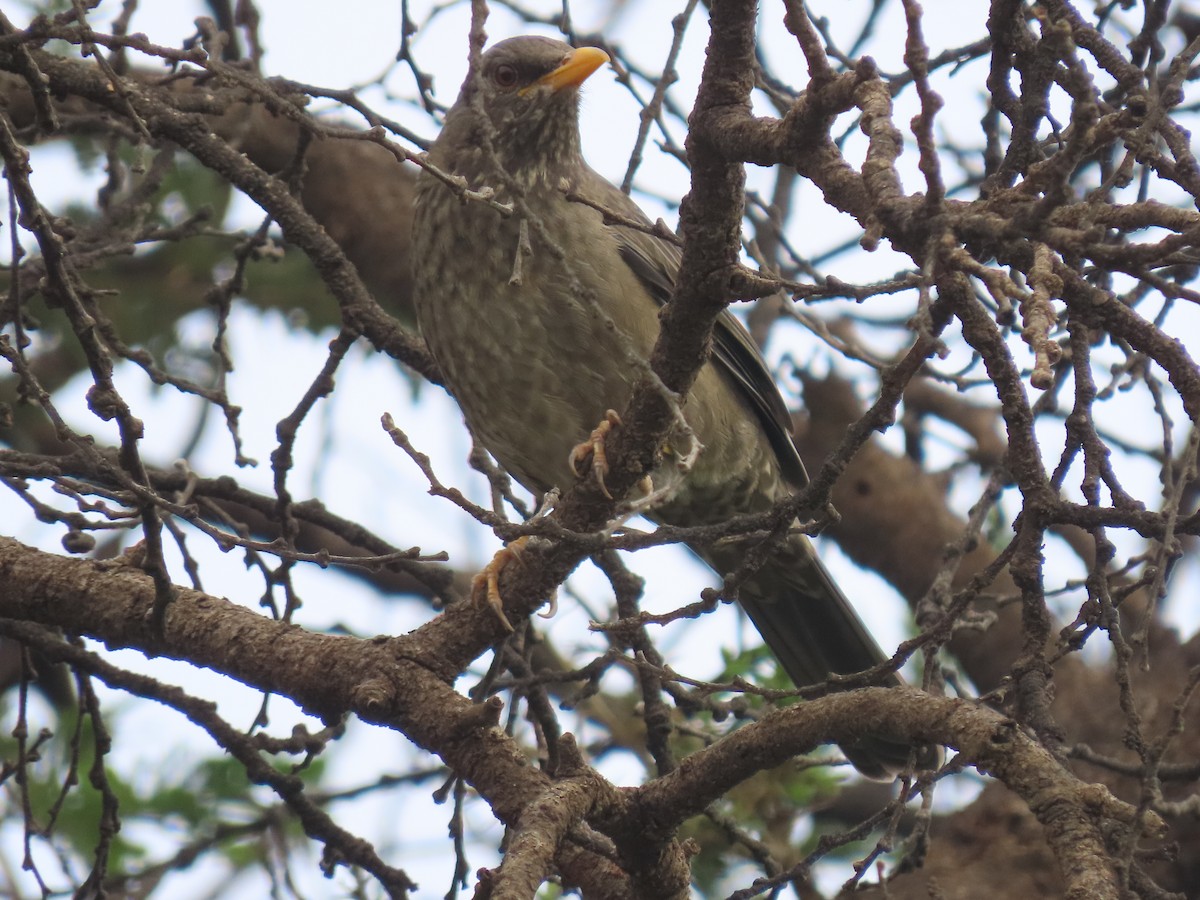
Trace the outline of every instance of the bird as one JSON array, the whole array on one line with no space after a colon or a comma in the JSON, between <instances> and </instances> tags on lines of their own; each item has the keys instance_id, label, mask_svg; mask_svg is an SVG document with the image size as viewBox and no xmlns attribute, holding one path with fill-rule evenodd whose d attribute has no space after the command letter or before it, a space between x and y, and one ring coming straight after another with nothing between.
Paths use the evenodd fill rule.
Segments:
<instances>
[{"instance_id":1,"label":"bird","mask_svg":"<svg viewBox=\"0 0 1200 900\"><path fill-rule=\"evenodd\" d=\"M478 57L426 158L442 177L423 172L418 179L413 220L414 303L420 330L472 433L508 473L537 496L572 485L590 448L602 454L604 432L615 425L645 367L659 330L658 312L671 296L681 259L678 244L656 233L639 205L587 165L579 142L580 86L610 58L604 51L538 36L520 36L498 42ZM807 484L807 474L792 437L790 414L754 341L734 315L725 309L714 326L713 348L682 408L685 421L667 439L663 462L650 476L657 487L675 477L667 500L646 513L654 521L679 526L713 525L743 514L765 512ZM802 687L873 667L887 659L804 535L794 529L738 587L739 603L793 683ZM841 749L865 776L884 780L907 767L912 747L889 736L871 734ZM745 559L745 542L726 542L692 548L719 574L734 573ZM694 456L685 474L680 474L680 459ZM480 193L464 199L461 185ZM511 203L511 215L495 208Z\"/></svg>"}]
</instances>

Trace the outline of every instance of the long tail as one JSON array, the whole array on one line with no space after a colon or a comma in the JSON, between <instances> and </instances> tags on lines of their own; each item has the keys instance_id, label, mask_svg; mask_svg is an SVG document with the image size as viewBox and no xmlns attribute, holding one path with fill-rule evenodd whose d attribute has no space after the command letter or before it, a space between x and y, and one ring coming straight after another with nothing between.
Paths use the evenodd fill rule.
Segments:
<instances>
[{"instance_id":1,"label":"long tail","mask_svg":"<svg viewBox=\"0 0 1200 900\"><path fill-rule=\"evenodd\" d=\"M871 668L887 659L804 535L794 535L776 551L756 574L740 585L739 602L777 660L798 687L824 682L830 674L848 674ZM889 779L907 766L912 748L909 744L877 735L868 735L851 745L840 747L855 767L867 777ZM700 554L719 572L733 572L741 561L742 552L731 547ZM938 758L927 747L919 751L918 762L924 765ZM904 683L897 676L891 684Z\"/></svg>"}]
</instances>

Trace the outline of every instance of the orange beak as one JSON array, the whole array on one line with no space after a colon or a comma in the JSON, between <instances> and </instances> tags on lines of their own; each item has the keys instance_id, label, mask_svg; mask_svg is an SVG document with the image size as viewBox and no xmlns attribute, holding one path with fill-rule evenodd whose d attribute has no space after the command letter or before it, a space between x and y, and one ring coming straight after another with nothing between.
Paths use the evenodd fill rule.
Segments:
<instances>
[{"instance_id":1,"label":"orange beak","mask_svg":"<svg viewBox=\"0 0 1200 900\"><path fill-rule=\"evenodd\" d=\"M557 91L570 87L578 87L601 66L609 61L610 57L605 51L592 47L584 47L574 50L559 66L519 92L522 95L539 86L548 85L552 90Z\"/></svg>"}]
</instances>

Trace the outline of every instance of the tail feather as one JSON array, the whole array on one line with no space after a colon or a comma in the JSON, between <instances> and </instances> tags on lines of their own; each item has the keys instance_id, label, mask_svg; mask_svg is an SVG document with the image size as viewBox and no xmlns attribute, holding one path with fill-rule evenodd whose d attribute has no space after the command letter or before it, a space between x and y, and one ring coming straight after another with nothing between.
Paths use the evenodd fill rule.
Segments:
<instances>
[{"instance_id":1,"label":"tail feather","mask_svg":"<svg viewBox=\"0 0 1200 900\"><path fill-rule=\"evenodd\" d=\"M763 567L739 586L739 602L775 657L797 687L823 682L832 674L850 674L876 666L887 659L806 538L795 534L767 560ZM856 768L868 777L888 779L907 766L913 748L907 743L879 735L869 735L841 749ZM721 572L733 572L742 560L742 551L724 548L701 553L708 563ZM936 763L937 754L920 747L917 762L923 766ZM903 684L902 679L893 675L888 684Z\"/></svg>"}]
</instances>

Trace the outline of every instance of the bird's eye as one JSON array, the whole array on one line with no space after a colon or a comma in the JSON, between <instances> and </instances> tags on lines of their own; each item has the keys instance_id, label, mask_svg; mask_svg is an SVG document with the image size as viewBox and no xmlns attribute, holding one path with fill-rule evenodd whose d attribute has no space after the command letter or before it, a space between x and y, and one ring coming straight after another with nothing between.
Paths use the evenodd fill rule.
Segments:
<instances>
[{"instance_id":1,"label":"bird's eye","mask_svg":"<svg viewBox=\"0 0 1200 900\"><path fill-rule=\"evenodd\" d=\"M493 79L497 86L506 89L514 87L517 83L518 79L518 75L516 69L510 65L502 65L497 67L493 74Z\"/></svg>"}]
</instances>

